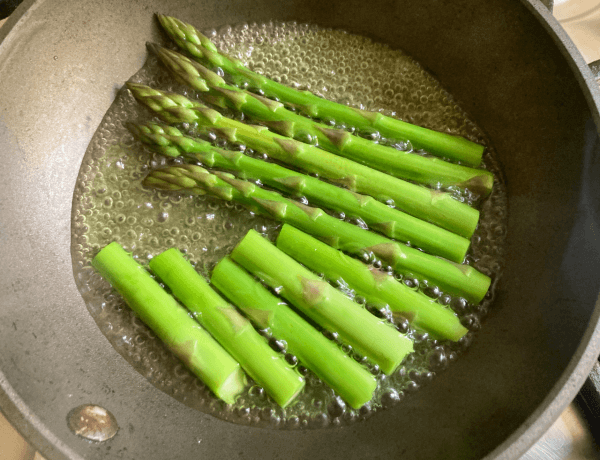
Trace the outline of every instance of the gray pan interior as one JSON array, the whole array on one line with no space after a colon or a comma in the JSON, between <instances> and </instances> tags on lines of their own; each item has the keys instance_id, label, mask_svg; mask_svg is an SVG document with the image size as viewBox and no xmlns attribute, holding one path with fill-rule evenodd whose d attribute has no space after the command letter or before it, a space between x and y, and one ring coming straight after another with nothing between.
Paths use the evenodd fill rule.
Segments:
<instances>
[{"instance_id":1,"label":"gray pan interior","mask_svg":"<svg viewBox=\"0 0 600 460\"><path fill-rule=\"evenodd\" d=\"M597 104L600 99L589 69L542 4L503 0L338 1L224 0L219 2L182 0L107 0L99 1L42 0L25 2L0 32L0 220L0 293L0 408L47 459L323 458L479 458L485 456L514 459L539 437L576 394L600 349L597 302L600 282L600 264L598 235L600 158ZM69 251L71 198L80 163L91 136L124 81L144 64L146 40L163 41L151 14L157 11L185 18L200 27L273 19L306 21L359 33L406 50L435 74L492 139L504 168L509 194L509 223L506 271L493 310L469 352L430 385L395 408L347 428L305 431L273 431L228 424L182 405L148 383L115 352L87 312L73 281ZM107 443L90 443L70 433L65 420L72 407L91 402L111 410L122 429Z\"/></svg>"}]
</instances>

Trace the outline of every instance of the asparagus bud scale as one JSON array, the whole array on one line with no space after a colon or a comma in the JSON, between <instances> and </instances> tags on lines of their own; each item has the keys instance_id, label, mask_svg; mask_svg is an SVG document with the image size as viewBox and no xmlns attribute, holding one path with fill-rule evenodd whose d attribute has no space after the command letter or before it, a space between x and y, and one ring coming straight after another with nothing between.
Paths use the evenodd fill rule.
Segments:
<instances>
[{"instance_id":1,"label":"asparagus bud scale","mask_svg":"<svg viewBox=\"0 0 600 460\"><path fill-rule=\"evenodd\" d=\"M392 139L407 139L417 148L423 148L434 154L462 161L466 164L476 166L480 164L484 148L463 138L422 128L376 113L355 109L321 98L307 91L299 91L276 82L249 70L238 61L220 53L211 41L191 25L172 17L161 15L157 16L164 30L179 46L200 62L223 69L238 84L246 83L270 96L295 105L311 116L319 118L329 117L360 129L373 129L381 132L383 136Z\"/></svg>"}]
</instances>

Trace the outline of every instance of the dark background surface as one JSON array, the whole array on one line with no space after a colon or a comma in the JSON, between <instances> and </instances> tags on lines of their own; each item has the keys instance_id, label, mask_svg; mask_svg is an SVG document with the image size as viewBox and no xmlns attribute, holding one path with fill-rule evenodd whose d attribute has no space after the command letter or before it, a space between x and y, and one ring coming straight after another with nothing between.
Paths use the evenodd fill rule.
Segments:
<instances>
[{"instance_id":1,"label":"dark background surface","mask_svg":"<svg viewBox=\"0 0 600 460\"><path fill-rule=\"evenodd\" d=\"M9 16L17 7L21 2L23 0L0 0L0 19L3 19Z\"/></svg>"}]
</instances>

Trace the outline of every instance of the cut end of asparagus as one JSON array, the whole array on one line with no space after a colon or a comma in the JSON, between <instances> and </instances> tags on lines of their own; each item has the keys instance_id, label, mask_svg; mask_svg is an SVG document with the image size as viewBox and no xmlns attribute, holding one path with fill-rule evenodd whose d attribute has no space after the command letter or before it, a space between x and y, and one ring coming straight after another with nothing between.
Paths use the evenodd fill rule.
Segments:
<instances>
[{"instance_id":1,"label":"cut end of asparagus","mask_svg":"<svg viewBox=\"0 0 600 460\"><path fill-rule=\"evenodd\" d=\"M368 266L357 260L350 257L288 224L284 224L276 240L276 246L284 252L314 272L323 273L329 281L342 282L359 295L363 296L370 304L389 308L393 312L409 320L414 326L424 330L437 338L448 339L457 341L468 332L454 313L431 300L423 294L411 290L386 272Z\"/></svg>"},{"instance_id":2,"label":"cut end of asparagus","mask_svg":"<svg viewBox=\"0 0 600 460\"><path fill-rule=\"evenodd\" d=\"M387 324L353 302L341 293L277 248L254 230L250 230L231 253L231 259L256 276L272 288L283 287L281 295L293 304L298 309L325 328L339 333L341 340L351 345L360 353L379 366L383 373L388 374L394 372L408 354L414 351L412 341L398 332L393 326Z\"/></svg>"},{"instance_id":3,"label":"cut end of asparagus","mask_svg":"<svg viewBox=\"0 0 600 460\"><path fill-rule=\"evenodd\" d=\"M225 257L213 270L211 281L221 292L233 302L261 328L271 328L273 336L286 341L289 351L297 356L301 363L331 387L348 403L356 410L372 399L377 383L374 377L369 371L343 352L335 343L331 342L255 279L245 270L232 261L229 257Z\"/></svg>"},{"instance_id":4,"label":"cut end of asparagus","mask_svg":"<svg viewBox=\"0 0 600 460\"><path fill-rule=\"evenodd\" d=\"M232 373L222 384L220 388L215 392L216 396L223 400L228 404L232 405L240 394L244 391L248 381L246 375L240 367L236 372Z\"/></svg>"},{"instance_id":5,"label":"cut end of asparagus","mask_svg":"<svg viewBox=\"0 0 600 460\"><path fill-rule=\"evenodd\" d=\"M113 242L102 249L92 260L92 265L119 293L130 307L140 318L190 370L204 382L218 397L231 405L246 386L246 377L238 362L202 328L188 315L187 311L152 278L147 270L136 262L118 243Z\"/></svg>"},{"instance_id":6,"label":"cut end of asparagus","mask_svg":"<svg viewBox=\"0 0 600 460\"><path fill-rule=\"evenodd\" d=\"M472 192L482 197L487 197L491 193L493 186L494 182L494 178L493 174L488 171L481 170L481 174L473 177L467 181L461 183L456 186L462 188L466 188Z\"/></svg>"},{"instance_id":7,"label":"cut end of asparagus","mask_svg":"<svg viewBox=\"0 0 600 460\"><path fill-rule=\"evenodd\" d=\"M170 248L150 260L150 267L172 291L175 296L194 314L196 319L221 345L241 366L244 371L249 375L282 407L287 406L304 388L305 382L301 375L286 362L282 355L275 352L255 329L247 318L238 312L236 308L220 297L177 248Z\"/></svg>"}]
</instances>

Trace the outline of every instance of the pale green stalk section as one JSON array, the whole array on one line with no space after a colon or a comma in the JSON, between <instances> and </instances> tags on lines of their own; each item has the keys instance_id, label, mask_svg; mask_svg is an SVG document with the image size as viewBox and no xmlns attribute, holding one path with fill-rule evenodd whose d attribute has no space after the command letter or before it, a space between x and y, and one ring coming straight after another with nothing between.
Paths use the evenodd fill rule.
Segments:
<instances>
[{"instance_id":1,"label":"pale green stalk section","mask_svg":"<svg viewBox=\"0 0 600 460\"><path fill-rule=\"evenodd\" d=\"M282 101L295 106L309 116L319 118L328 118L364 131L378 131L383 136L390 139L409 140L415 149L423 149L435 155L456 160L471 166L477 166L481 163L484 147L463 138L413 125L377 112L371 112L353 108L321 98L307 91L300 91L269 79L248 69L239 61L219 52L212 42L191 25L169 16L158 15L159 20L164 29L180 48L186 51L196 60L214 68L219 67L232 78L237 86L248 85L254 90L260 90L268 97L275 97Z\"/></svg>"},{"instance_id":2,"label":"pale green stalk section","mask_svg":"<svg viewBox=\"0 0 600 460\"><path fill-rule=\"evenodd\" d=\"M328 215L320 209L306 206L283 197L278 193L264 189L252 183L240 180L229 174L218 172L212 174L200 166L184 165L152 171L144 180L144 185L167 190L182 189L207 193L228 201L236 201L255 211L296 227L318 238L333 247L359 257L377 257L400 273L426 280L448 293L461 296L476 303L482 300L490 285L490 278L467 265L454 263L422 252Z\"/></svg>"},{"instance_id":3,"label":"pale green stalk section","mask_svg":"<svg viewBox=\"0 0 600 460\"><path fill-rule=\"evenodd\" d=\"M231 259L256 276L314 321L327 330L338 333L341 340L350 345L358 352L380 367L384 373L391 374L413 349L412 341L398 332L395 328L379 319L349 299L330 285L283 253L254 230L250 230L230 255Z\"/></svg>"},{"instance_id":4,"label":"pale green stalk section","mask_svg":"<svg viewBox=\"0 0 600 460\"><path fill-rule=\"evenodd\" d=\"M410 183L310 145L273 133L266 128L248 125L228 118L198 102L192 101L179 94L160 91L143 85L128 82L127 86L138 101L144 104L169 123L183 122L199 124L232 142L242 143L277 160L311 173L316 173L332 182L342 185L352 191L371 196L382 202L392 201L402 211L451 231L464 237L470 238L478 223L479 213L476 209L456 200L449 194Z\"/></svg>"},{"instance_id":5,"label":"pale green stalk section","mask_svg":"<svg viewBox=\"0 0 600 460\"><path fill-rule=\"evenodd\" d=\"M136 314L166 345L173 353L221 399L231 405L243 390L247 383L245 375L240 366L188 313L174 298L166 293L144 268L140 265L114 241L101 250L93 259L92 265L119 293Z\"/></svg>"},{"instance_id":6,"label":"pale green stalk section","mask_svg":"<svg viewBox=\"0 0 600 460\"><path fill-rule=\"evenodd\" d=\"M295 196L304 196L312 203L339 212L343 212L349 217L360 218L373 230L399 241L410 242L412 246L422 249L428 253L459 263L463 261L470 244L469 240L439 227L390 207L366 195L361 195L272 163L250 157L240 152L220 149L205 141L184 136L177 128L151 122L143 125L127 125L135 136L158 152L173 157L182 156L191 161L199 161L207 167L222 169L233 172L236 176L245 179L259 180L264 184Z\"/></svg>"},{"instance_id":7,"label":"pale green stalk section","mask_svg":"<svg viewBox=\"0 0 600 460\"><path fill-rule=\"evenodd\" d=\"M436 188L448 188L452 187L467 188L478 195L487 196L492 190L494 178L491 172L450 163L438 158L422 156L414 153L405 152L353 135L346 131L332 128L286 109L282 103L274 101L227 84L219 75L180 54L157 45L149 44L149 46L176 77L192 88L205 93L205 99L215 105L240 111L279 134L305 142L316 143L319 148L350 159L396 177Z\"/></svg>"},{"instance_id":8,"label":"pale green stalk section","mask_svg":"<svg viewBox=\"0 0 600 460\"><path fill-rule=\"evenodd\" d=\"M331 281L337 282L350 288L357 294L364 297L369 304L380 308L385 307L407 319L415 327L426 331L436 338L457 341L468 332L454 313L433 300L397 281L392 275L364 264L354 259L301 231L285 223L277 237L276 246L291 257L316 273L322 273Z\"/></svg>"},{"instance_id":9,"label":"pale green stalk section","mask_svg":"<svg viewBox=\"0 0 600 460\"><path fill-rule=\"evenodd\" d=\"M237 360L245 371L282 407L288 406L304 387L305 381L296 370L291 368L282 356L271 349L267 342L253 327L250 321L240 314L234 307L219 296L198 273L176 248L172 248L154 257L150 262L150 267L172 291L175 296L194 314L197 321L206 328L219 343Z\"/></svg>"},{"instance_id":10,"label":"pale green stalk section","mask_svg":"<svg viewBox=\"0 0 600 460\"><path fill-rule=\"evenodd\" d=\"M356 409L371 400L377 384L375 378L369 371L343 352L336 344L330 341L277 297L267 290L264 286L227 256L217 264L212 274L211 283L249 317L259 329L269 329L274 337L287 343L287 350L298 358L301 364L312 371L323 381L332 388L351 406Z\"/></svg>"}]
</instances>

